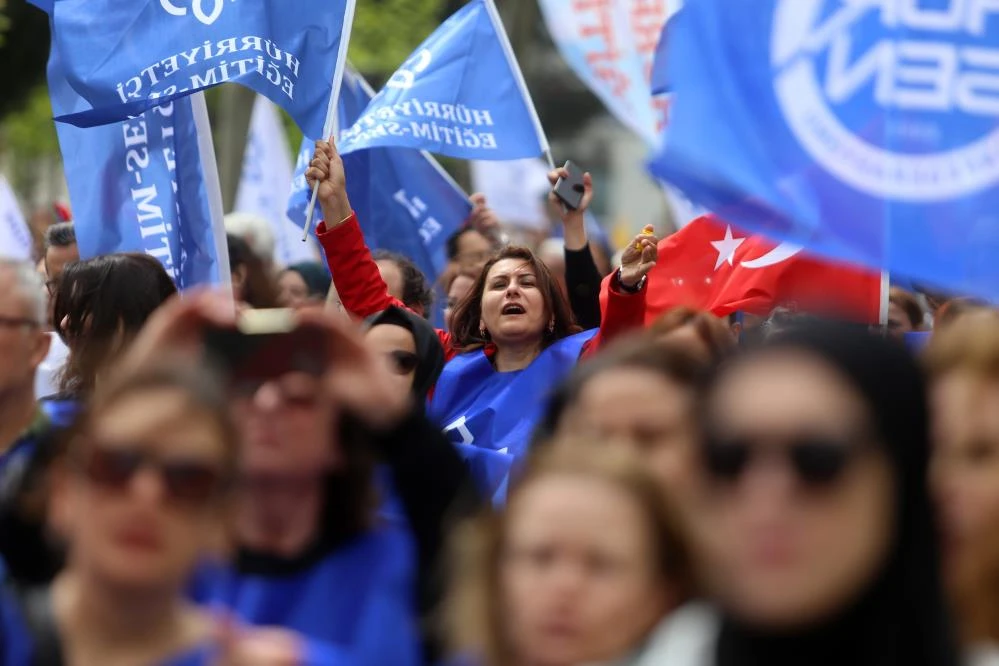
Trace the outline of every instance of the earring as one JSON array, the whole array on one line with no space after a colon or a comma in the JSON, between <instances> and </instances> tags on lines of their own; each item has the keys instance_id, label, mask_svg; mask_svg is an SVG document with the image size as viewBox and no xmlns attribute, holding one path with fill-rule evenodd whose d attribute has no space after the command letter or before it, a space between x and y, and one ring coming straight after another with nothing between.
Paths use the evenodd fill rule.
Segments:
<instances>
[{"instance_id":1,"label":"earring","mask_svg":"<svg viewBox=\"0 0 999 666\"><path fill-rule=\"evenodd\" d=\"M551 333L549 334L554 333L555 325L554 319L552 319L549 323L548 328L548 332Z\"/></svg>"},{"instance_id":2,"label":"earring","mask_svg":"<svg viewBox=\"0 0 999 666\"><path fill-rule=\"evenodd\" d=\"M480 328L480 336L482 339L486 339L488 334L487 330L483 327L484 328Z\"/></svg>"}]
</instances>

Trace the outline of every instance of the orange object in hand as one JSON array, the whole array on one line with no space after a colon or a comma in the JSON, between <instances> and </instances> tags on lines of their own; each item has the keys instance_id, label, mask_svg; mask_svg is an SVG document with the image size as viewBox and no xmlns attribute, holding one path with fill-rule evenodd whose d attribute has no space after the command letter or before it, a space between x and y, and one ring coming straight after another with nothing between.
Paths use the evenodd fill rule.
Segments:
<instances>
[{"instance_id":1,"label":"orange object in hand","mask_svg":"<svg viewBox=\"0 0 999 666\"><path fill-rule=\"evenodd\" d=\"M647 236L654 236L655 230L653 225L646 225L642 231L642 235ZM641 250L641 243L636 241L636 250Z\"/></svg>"}]
</instances>

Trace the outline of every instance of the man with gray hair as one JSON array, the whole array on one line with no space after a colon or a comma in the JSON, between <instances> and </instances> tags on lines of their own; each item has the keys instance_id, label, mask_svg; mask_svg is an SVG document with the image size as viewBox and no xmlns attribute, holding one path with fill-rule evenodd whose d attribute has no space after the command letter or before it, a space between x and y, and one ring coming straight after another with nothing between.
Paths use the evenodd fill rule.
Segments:
<instances>
[{"instance_id":1,"label":"man with gray hair","mask_svg":"<svg viewBox=\"0 0 999 666\"><path fill-rule=\"evenodd\" d=\"M0 472L8 464L22 444L36 437L39 431L48 427L48 418L36 399L34 385L36 372L49 350L50 340L44 329L47 309L45 288L41 278L30 263L0 258Z\"/></svg>"}]
</instances>

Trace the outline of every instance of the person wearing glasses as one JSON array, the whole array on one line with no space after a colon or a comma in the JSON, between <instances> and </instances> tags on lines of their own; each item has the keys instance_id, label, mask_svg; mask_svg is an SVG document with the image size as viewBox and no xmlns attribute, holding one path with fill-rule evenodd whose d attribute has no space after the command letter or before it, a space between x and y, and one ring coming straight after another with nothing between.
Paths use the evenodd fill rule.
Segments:
<instances>
[{"instance_id":1,"label":"person wearing glasses","mask_svg":"<svg viewBox=\"0 0 999 666\"><path fill-rule=\"evenodd\" d=\"M241 453L239 497L234 524L236 552L231 563L202 571L192 590L196 599L228 608L247 623L289 628L317 641L338 647L345 664L388 664L410 666L421 663L417 592L428 587L435 545L445 532L444 517L466 484L463 463L444 438L415 408L412 393L403 391L381 356L370 348L353 323L321 310L304 308L293 314L300 325L320 328L327 345L324 362L314 373L290 372L262 381L230 386L229 404L238 428ZM172 299L154 314L122 362L128 365L148 363L170 350L203 359L205 329L235 327L232 305L223 294L209 292ZM393 487L412 532L380 514L383 503L374 473L378 457L406 474L393 474Z\"/></svg>"},{"instance_id":2,"label":"person wearing glasses","mask_svg":"<svg viewBox=\"0 0 999 666\"><path fill-rule=\"evenodd\" d=\"M210 611L187 602L186 587L197 566L206 558L224 556L235 499L238 440L220 387L188 364L164 362L135 373L111 379L97 392L61 453L51 476L51 524L66 544L66 565L47 588L5 587L3 602L3 663L8 666L36 664L201 666L211 664L306 664L310 646L289 632L247 633L223 623Z\"/></svg>"},{"instance_id":3,"label":"person wearing glasses","mask_svg":"<svg viewBox=\"0 0 999 666\"><path fill-rule=\"evenodd\" d=\"M789 327L758 348L723 366L708 384L700 407L699 486L695 536L700 549L699 563L714 602L712 607L689 607L675 613L657 641L661 648L652 664L676 666L739 666L746 664L832 666L950 666L959 663L944 598L927 479L929 428L925 384L918 367L901 345L843 325L824 323Z\"/></svg>"}]
</instances>

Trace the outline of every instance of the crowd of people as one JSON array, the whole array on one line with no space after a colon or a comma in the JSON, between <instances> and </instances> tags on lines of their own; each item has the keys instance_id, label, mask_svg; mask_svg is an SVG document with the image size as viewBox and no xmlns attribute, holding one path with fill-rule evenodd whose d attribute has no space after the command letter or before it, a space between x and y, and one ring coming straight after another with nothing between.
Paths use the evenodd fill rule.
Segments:
<instances>
[{"instance_id":1,"label":"crowd of people","mask_svg":"<svg viewBox=\"0 0 999 666\"><path fill-rule=\"evenodd\" d=\"M317 234L326 262L276 266L265 226L237 216L229 221L231 289L178 292L160 263L144 254L120 254L80 260L71 221L47 230L35 264L0 259L0 650L3 664L150 665L522 666L999 665L999 313L980 301L893 289L884 328L833 321L785 307L723 319L685 307L659 312L649 327L646 298L659 240L646 231L627 243L613 268L587 236L584 214L595 193L589 175L579 209L559 206L561 253L504 243L503 227L480 197L467 225L448 240L449 268L432 284L406 256L369 250L346 193L347 174L332 144L320 142L306 174L323 210ZM239 330L252 312L290 308L303 341L294 366L274 371L247 352L245 366L223 367L212 354L212 332ZM914 350L903 341L914 330L932 335L924 349ZM429 322L444 305L443 329Z\"/></svg>"}]
</instances>

